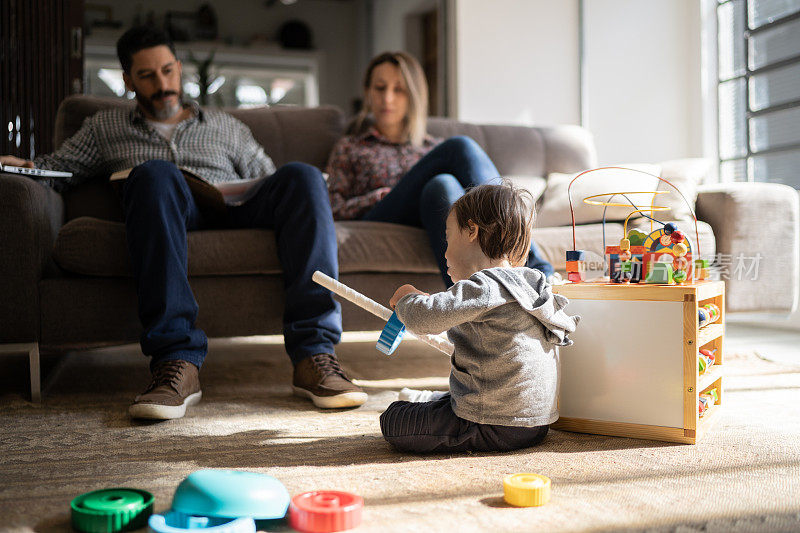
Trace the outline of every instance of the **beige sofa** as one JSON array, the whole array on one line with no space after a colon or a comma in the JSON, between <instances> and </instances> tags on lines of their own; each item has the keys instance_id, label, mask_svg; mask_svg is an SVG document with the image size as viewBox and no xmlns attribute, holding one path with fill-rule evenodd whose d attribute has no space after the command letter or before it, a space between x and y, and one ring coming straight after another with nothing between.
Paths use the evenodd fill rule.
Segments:
<instances>
[{"instance_id":1,"label":"beige sofa","mask_svg":"<svg viewBox=\"0 0 800 533\"><path fill-rule=\"evenodd\" d=\"M120 208L114 192L101 177L62 195L26 178L0 174L0 343L31 350L31 384L35 397L38 390L38 349L60 351L139 341L140 330ZM703 254L762 254L758 279L729 280L727 299L728 311L790 312L796 307L798 280L798 200L793 188L771 184L736 184L702 187L696 200ZM189 236L189 274L200 309L198 324L211 338L281 333L283 302L282 280L273 235L268 230L201 230ZM379 301L386 302L396 287L407 282L426 290L441 290L442 283L423 230L391 224L352 221L337 223L341 281ZM437 118L430 121L429 131L436 136L469 135L484 147L503 175L543 177L555 172L572 173L597 165L591 134L578 126L534 127L477 125ZM343 132L345 116L333 107L311 109L283 108L230 111L249 126L278 166L297 159L323 168L333 143ZM58 111L56 141L57 146L78 129L84 118L103 108L131 103L85 96L66 98ZM571 227L537 227L533 235L546 258L562 273L565 266L565 250L573 248ZM382 322L351 304L343 304L344 330L380 329ZM602 225L585 223L577 228L577 248L602 252ZM621 224L607 224L607 239L620 239Z\"/></svg>"}]
</instances>

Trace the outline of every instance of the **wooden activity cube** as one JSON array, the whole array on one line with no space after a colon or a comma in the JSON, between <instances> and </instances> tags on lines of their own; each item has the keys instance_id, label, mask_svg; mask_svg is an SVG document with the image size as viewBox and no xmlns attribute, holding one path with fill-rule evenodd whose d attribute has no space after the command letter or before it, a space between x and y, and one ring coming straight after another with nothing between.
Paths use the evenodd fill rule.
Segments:
<instances>
[{"instance_id":1,"label":"wooden activity cube","mask_svg":"<svg viewBox=\"0 0 800 533\"><path fill-rule=\"evenodd\" d=\"M582 316L575 334L570 335L574 342L572 346L560 348L561 378L559 400L560 419L553 425L554 429L587 433L668 441L695 444L710 427L721 410L723 391L722 375L724 324L724 281L699 281L692 284L666 286L646 284L612 284L605 282L587 282L554 286L553 291L570 299L566 312ZM715 303L721 312L720 318L702 328L698 328L698 306ZM698 394L714 388L718 390L719 402L706 411L703 417L698 416ZM700 348L716 349L715 363L701 376L698 372L698 352Z\"/></svg>"}]
</instances>

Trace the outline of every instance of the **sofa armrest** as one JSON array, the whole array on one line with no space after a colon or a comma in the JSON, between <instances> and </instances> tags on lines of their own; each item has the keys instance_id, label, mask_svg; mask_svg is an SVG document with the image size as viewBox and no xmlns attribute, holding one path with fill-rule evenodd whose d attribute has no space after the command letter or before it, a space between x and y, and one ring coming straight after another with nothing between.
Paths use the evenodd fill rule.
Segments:
<instances>
[{"instance_id":1,"label":"sofa armrest","mask_svg":"<svg viewBox=\"0 0 800 533\"><path fill-rule=\"evenodd\" d=\"M798 301L798 287L800 283L800 265L798 261L800 246L800 203L797 190L785 185L766 183L728 183L700 186L696 206L697 216L711 225L716 239L716 248L721 278L726 281L726 306L729 312L757 312L790 313L796 309Z\"/></svg>"},{"instance_id":2,"label":"sofa armrest","mask_svg":"<svg viewBox=\"0 0 800 533\"><path fill-rule=\"evenodd\" d=\"M54 268L51 257L54 243L59 230L63 223L64 205L61 196L51 189L27 177L0 173L0 296L0 343L25 342L39 341L39 300L38 283L47 267Z\"/></svg>"}]
</instances>

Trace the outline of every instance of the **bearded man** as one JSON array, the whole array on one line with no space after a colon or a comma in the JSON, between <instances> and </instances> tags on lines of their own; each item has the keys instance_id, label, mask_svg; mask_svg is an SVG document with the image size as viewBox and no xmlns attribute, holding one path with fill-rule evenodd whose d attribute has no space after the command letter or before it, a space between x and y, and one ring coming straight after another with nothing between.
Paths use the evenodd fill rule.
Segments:
<instances>
[{"instance_id":1,"label":"bearded man","mask_svg":"<svg viewBox=\"0 0 800 533\"><path fill-rule=\"evenodd\" d=\"M71 178L47 178L39 180L61 192L86 180L133 168L121 189L127 239L138 296L138 312L143 328L140 342L143 353L151 358L152 382L128 409L133 418L166 419L183 417L187 407L201 400L199 370L207 353L207 335L195 325L198 308L187 277L187 232L212 227L274 229L285 285L284 334L285 348L294 366L293 387L296 394L310 399L320 408L354 407L363 404L368 396L347 378L333 351L341 336L341 312L330 292L315 284L311 278L315 269L338 278L337 246L326 184L319 169L296 161L277 168L243 123L228 114L184 101L181 78L182 66L167 35L151 26L128 29L116 45L126 87L136 95L137 105L133 110L121 109L103 110L86 119L80 130L53 153L28 161L11 156L0 157L0 164L73 172ZM188 170L213 184L246 179L265 178L255 194L242 205L227 208L221 219L210 220L197 206L179 167Z\"/></svg>"}]
</instances>

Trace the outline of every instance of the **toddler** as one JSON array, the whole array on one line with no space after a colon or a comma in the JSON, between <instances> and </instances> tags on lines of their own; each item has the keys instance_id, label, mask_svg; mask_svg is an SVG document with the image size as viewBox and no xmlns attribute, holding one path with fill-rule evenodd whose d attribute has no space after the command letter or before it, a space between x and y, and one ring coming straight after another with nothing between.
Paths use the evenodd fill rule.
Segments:
<instances>
[{"instance_id":1,"label":"toddler","mask_svg":"<svg viewBox=\"0 0 800 533\"><path fill-rule=\"evenodd\" d=\"M470 190L453 204L446 221L447 249L445 255L449 275L455 284L446 291L429 295L409 285L399 287L390 301L399 318L411 331L421 334L437 334L445 331L456 348L451 360L450 391L423 402L395 401L380 417L381 430L387 441L402 452L506 451L533 446L545 438L550 424L558 420L557 401L559 361L557 347L573 344L567 335L574 331L580 317L567 315L563 310L569 300L553 293L542 272L522 266L530 249L533 214L529 194L505 183L500 185L481 185Z\"/></svg>"}]
</instances>

